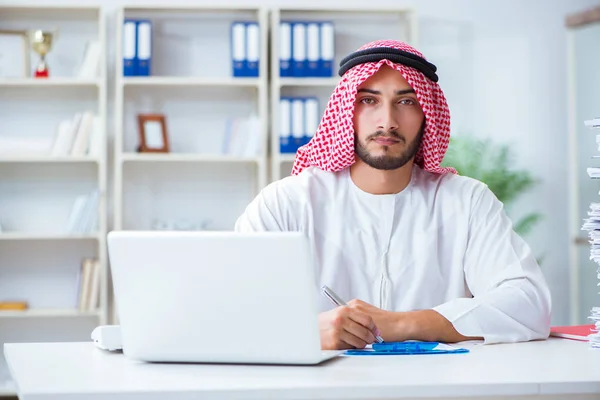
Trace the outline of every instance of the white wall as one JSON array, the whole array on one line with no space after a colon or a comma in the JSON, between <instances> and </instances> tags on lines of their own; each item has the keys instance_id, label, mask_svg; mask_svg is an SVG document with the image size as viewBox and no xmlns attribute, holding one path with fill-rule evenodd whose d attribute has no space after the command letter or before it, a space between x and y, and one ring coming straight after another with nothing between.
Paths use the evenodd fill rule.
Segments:
<instances>
[{"instance_id":1,"label":"white wall","mask_svg":"<svg viewBox=\"0 0 600 400\"><path fill-rule=\"evenodd\" d=\"M535 253L546 255L543 268L552 290L554 305L554 324L568 323L568 264L567 143L567 99L565 30L563 21L566 14L593 6L595 2L590 0L531 1L513 0L498 1L484 0L377 0L377 5L393 7L413 7L419 14L423 34L420 48L430 60L440 67L440 83L448 98L452 114L454 131L471 132L479 136L514 144L517 152L517 165L530 170L543 181L537 190L524 198L514 212L518 214L537 209L545 215L545 219L528 239ZM103 0L108 17L109 63L110 83L114 75L115 11L124 2L117 0ZM355 0L257 0L265 5L290 6L298 3L317 6L345 4L363 6L366 2ZM90 0L44 1L43 4L98 4ZM129 0L128 5L161 3L153 0ZM219 4L232 2L229 0L220 0ZM190 0L185 3L203 2L198 0ZM109 119L109 128L115 125ZM109 89L110 98L115 94ZM26 0L17 3L28 4Z\"/></svg>"}]
</instances>

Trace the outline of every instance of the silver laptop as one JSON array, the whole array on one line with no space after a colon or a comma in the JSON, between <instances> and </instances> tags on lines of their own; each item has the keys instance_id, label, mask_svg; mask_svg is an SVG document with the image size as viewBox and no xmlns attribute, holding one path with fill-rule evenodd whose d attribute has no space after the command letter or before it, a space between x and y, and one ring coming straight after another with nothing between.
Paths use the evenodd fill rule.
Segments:
<instances>
[{"instance_id":1,"label":"silver laptop","mask_svg":"<svg viewBox=\"0 0 600 400\"><path fill-rule=\"evenodd\" d=\"M262 364L316 364L340 354L340 351L321 351L317 318L317 292L310 248L307 238L300 232L266 232L262 233L158 231L113 231L108 234L108 248L124 355L132 359L157 362L255 363Z\"/></svg>"}]
</instances>

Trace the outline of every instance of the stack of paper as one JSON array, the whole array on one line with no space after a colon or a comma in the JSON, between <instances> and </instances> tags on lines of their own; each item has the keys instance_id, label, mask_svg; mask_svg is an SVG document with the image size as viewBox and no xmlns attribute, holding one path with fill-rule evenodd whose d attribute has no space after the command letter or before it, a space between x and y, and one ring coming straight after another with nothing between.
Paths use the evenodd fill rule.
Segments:
<instances>
[{"instance_id":1,"label":"stack of paper","mask_svg":"<svg viewBox=\"0 0 600 400\"><path fill-rule=\"evenodd\" d=\"M587 213L588 217L584 219L582 230L588 231L590 247L590 259L597 264L597 278L600 283L600 202L592 202ZM593 322L594 326L590 331L588 338L591 348L600 348L600 307L593 307L589 319ZM600 118L596 118L584 122L585 126L592 129L600 129ZM600 168L596 167L591 167L586 169L590 178L595 179L600 178ZM600 152L600 135L596 135L596 141L599 147ZM596 286L600 286L599 282Z\"/></svg>"},{"instance_id":2,"label":"stack of paper","mask_svg":"<svg viewBox=\"0 0 600 400\"><path fill-rule=\"evenodd\" d=\"M589 343L592 348L600 348L600 332L599 334L600 326L600 307L593 307L591 314L589 318L595 325L595 329L592 330L593 333L588 336Z\"/></svg>"},{"instance_id":3,"label":"stack of paper","mask_svg":"<svg viewBox=\"0 0 600 400\"><path fill-rule=\"evenodd\" d=\"M588 174L591 178L599 178L600 176L600 168L594 167L590 167L586 169Z\"/></svg>"}]
</instances>

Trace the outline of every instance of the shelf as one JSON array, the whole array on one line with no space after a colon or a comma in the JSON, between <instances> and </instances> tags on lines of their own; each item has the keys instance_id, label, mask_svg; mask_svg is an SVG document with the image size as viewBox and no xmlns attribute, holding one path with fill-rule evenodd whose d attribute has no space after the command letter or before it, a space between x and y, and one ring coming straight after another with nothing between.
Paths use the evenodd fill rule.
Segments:
<instances>
[{"instance_id":1,"label":"shelf","mask_svg":"<svg viewBox=\"0 0 600 400\"><path fill-rule=\"evenodd\" d=\"M204 162L208 163L212 162L217 163L259 163L262 159L259 157L242 157L222 155L184 154L186 153L155 153L157 154L147 153L142 154L136 153L123 153L121 157L123 162L200 162Z\"/></svg>"},{"instance_id":2,"label":"shelf","mask_svg":"<svg viewBox=\"0 0 600 400\"><path fill-rule=\"evenodd\" d=\"M33 88L38 87L100 87L100 80L94 79L83 79L63 77L57 77L55 78L0 78L0 87L31 87Z\"/></svg>"},{"instance_id":3,"label":"shelf","mask_svg":"<svg viewBox=\"0 0 600 400\"><path fill-rule=\"evenodd\" d=\"M332 7L326 6L322 7L316 7L309 4L304 5L297 4L290 6L279 7L279 12L282 13L296 12L311 13L326 13L349 14L358 13L365 14L363 13L384 14L408 14L414 10L410 8L392 8L385 6L380 7L369 5L367 7L357 6L353 6L345 4L343 7Z\"/></svg>"},{"instance_id":4,"label":"shelf","mask_svg":"<svg viewBox=\"0 0 600 400\"><path fill-rule=\"evenodd\" d=\"M76 309L31 309L20 311L4 310L0 310L0 319L5 318L38 318L42 317L46 318L61 317L95 317L99 315L99 311L85 311L83 312Z\"/></svg>"},{"instance_id":5,"label":"shelf","mask_svg":"<svg viewBox=\"0 0 600 400\"><path fill-rule=\"evenodd\" d=\"M217 6L209 4L205 5L199 4L172 4L168 5L156 4L130 5L123 8L127 12L152 11L168 12L172 11L173 12L185 11L212 12L249 11L258 11L260 7L244 6L240 6L233 4L222 3Z\"/></svg>"},{"instance_id":6,"label":"shelf","mask_svg":"<svg viewBox=\"0 0 600 400\"><path fill-rule=\"evenodd\" d=\"M41 240L51 241L56 240L62 241L71 240L95 240L99 239L99 234L43 234L27 233L9 232L0 233L0 241L10 241Z\"/></svg>"},{"instance_id":7,"label":"shelf","mask_svg":"<svg viewBox=\"0 0 600 400\"><path fill-rule=\"evenodd\" d=\"M259 78L242 78L226 77L222 78L214 77L172 77L153 76L149 77L125 77L121 78L122 86L185 86L187 87L192 86L243 87L257 87L261 84Z\"/></svg>"},{"instance_id":8,"label":"shelf","mask_svg":"<svg viewBox=\"0 0 600 400\"><path fill-rule=\"evenodd\" d=\"M17 156L13 157L0 155L0 163L97 163L100 161L96 158L85 156L20 156L22 157Z\"/></svg>"},{"instance_id":9,"label":"shelf","mask_svg":"<svg viewBox=\"0 0 600 400\"><path fill-rule=\"evenodd\" d=\"M281 78L279 83L280 87L287 86L297 86L304 87L308 86L315 87L335 87L341 79L337 77L320 78L316 77L308 77L306 78Z\"/></svg>"}]
</instances>

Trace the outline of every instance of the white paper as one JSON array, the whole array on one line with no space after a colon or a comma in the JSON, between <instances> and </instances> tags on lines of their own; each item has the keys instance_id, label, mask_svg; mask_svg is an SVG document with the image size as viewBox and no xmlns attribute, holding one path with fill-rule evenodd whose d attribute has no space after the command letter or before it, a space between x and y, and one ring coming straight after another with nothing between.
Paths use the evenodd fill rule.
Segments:
<instances>
[{"instance_id":1,"label":"white paper","mask_svg":"<svg viewBox=\"0 0 600 400\"><path fill-rule=\"evenodd\" d=\"M146 147L153 149L160 149L164 147L164 143L162 131L162 124L157 121L146 121L144 124L145 129L145 133Z\"/></svg>"}]
</instances>

